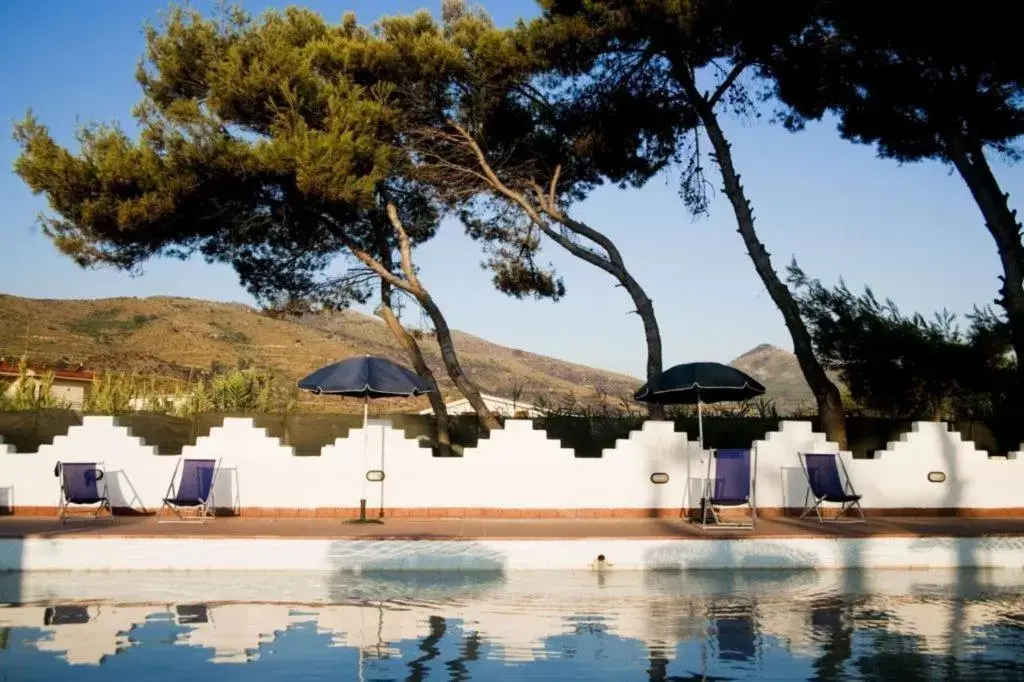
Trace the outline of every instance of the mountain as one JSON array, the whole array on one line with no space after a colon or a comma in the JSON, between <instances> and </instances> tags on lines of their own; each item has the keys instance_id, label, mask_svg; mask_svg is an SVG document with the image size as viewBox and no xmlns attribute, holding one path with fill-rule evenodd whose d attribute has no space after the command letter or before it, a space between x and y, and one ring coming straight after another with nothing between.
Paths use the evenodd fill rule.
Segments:
<instances>
[{"instance_id":1,"label":"mountain","mask_svg":"<svg viewBox=\"0 0 1024 682\"><path fill-rule=\"evenodd\" d=\"M814 397L804 377L797 358L793 353L769 344L761 344L741 355L731 362L730 365L745 372L762 383L766 389L766 395L773 399L779 412L784 414L815 408ZM829 377L842 388L841 381L836 373L828 372Z\"/></svg>"},{"instance_id":2,"label":"mountain","mask_svg":"<svg viewBox=\"0 0 1024 682\"><path fill-rule=\"evenodd\" d=\"M274 371L283 381L291 384L318 367L352 355L365 354L381 355L409 364L384 324L378 318L350 311L292 319L272 319L245 305L170 297L57 300L30 299L0 294L0 358L13 362L26 353L32 362L47 366L82 367L89 370L127 372L185 380L210 371L215 364L235 365L241 358ZM509 397L518 389L524 401L535 401L540 396L555 403L571 393L582 401L593 401L601 392L613 403L632 394L642 381L636 378L494 344L471 334L452 332L463 368L484 392ZM786 350L762 343L729 363L763 382L780 411L792 411L815 404L795 356ZM441 363L436 343L428 337L422 341L423 350L446 395L457 395ZM356 401L303 396L305 408L357 411ZM389 403L389 410L424 409L428 403L424 398Z\"/></svg>"},{"instance_id":3,"label":"mountain","mask_svg":"<svg viewBox=\"0 0 1024 682\"><path fill-rule=\"evenodd\" d=\"M350 311L291 320L272 319L245 305L167 297L84 300L40 300L0 294L0 357L13 362L26 353L32 362L48 366L68 366L183 379L208 371L217 363L233 365L245 357L255 366L269 368L285 382L293 383L317 368L352 355L369 354L386 356L408 365L408 361L384 324L374 317ZM454 339L463 367L483 392L510 397L518 388L524 401L536 400L539 395L555 403L572 392L579 400L593 400L599 391L613 398L629 395L642 383L639 379L494 344L466 333L454 331ZM421 344L445 394L454 393L433 340L428 337ZM350 411L360 408L355 401L303 396L304 406ZM389 403L389 410L422 409L429 406L425 398Z\"/></svg>"}]
</instances>

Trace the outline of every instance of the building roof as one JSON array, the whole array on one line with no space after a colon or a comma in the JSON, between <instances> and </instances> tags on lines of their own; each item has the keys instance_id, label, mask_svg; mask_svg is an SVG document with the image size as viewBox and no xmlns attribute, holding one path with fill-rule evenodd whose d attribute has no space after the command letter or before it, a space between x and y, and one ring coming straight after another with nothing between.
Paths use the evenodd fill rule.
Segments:
<instances>
[{"instance_id":1,"label":"building roof","mask_svg":"<svg viewBox=\"0 0 1024 682\"><path fill-rule=\"evenodd\" d=\"M28 372L30 376L39 376L47 372L52 371L56 379L60 379L72 381L92 382L95 379L96 373L82 369L52 368L47 368L35 366L28 366ZM0 360L0 377L19 377L19 365L9 363L5 360Z\"/></svg>"}]
</instances>

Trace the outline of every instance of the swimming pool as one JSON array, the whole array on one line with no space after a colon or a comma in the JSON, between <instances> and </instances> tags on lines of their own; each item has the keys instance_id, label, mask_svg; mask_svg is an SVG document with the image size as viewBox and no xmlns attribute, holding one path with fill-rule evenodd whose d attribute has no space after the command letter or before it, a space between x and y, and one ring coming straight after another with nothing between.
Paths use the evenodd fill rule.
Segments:
<instances>
[{"instance_id":1,"label":"swimming pool","mask_svg":"<svg viewBox=\"0 0 1024 682\"><path fill-rule=\"evenodd\" d=\"M0 667L2 680L242 680L500 680L943 679L1018 680L1024 676L1024 571L698 571L682 572L594 571L303 573L153 572L7 573L0 580Z\"/></svg>"}]
</instances>

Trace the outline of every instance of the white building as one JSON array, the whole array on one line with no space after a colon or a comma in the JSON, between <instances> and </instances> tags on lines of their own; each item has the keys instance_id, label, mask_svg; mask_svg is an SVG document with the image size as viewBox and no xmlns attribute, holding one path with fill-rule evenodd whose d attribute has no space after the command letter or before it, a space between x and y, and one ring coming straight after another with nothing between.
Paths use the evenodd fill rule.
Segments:
<instances>
[{"instance_id":1,"label":"white building","mask_svg":"<svg viewBox=\"0 0 1024 682\"><path fill-rule=\"evenodd\" d=\"M495 414L507 417L513 417L517 416L529 418L536 418L544 416L542 411L532 404L523 401L485 394L481 394L487 408ZM474 413L473 409L466 397L446 403L448 413L453 415ZM418 412L424 415L432 414L433 410L429 408Z\"/></svg>"}]
</instances>

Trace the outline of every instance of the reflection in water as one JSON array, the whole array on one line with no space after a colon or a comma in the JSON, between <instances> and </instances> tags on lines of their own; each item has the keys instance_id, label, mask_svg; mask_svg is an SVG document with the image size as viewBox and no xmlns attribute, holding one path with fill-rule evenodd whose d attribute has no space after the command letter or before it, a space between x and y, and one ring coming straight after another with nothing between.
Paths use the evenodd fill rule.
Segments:
<instances>
[{"instance_id":1,"label":"reflection in water","mask_svg":"<svg viewBox=\"0 0 1024 682\"><path fill-rule=\"evenodd\" d=\"M180 679L241 680L278 678L466 682L489 680L631 680L673 682L684 680L767 679L843 680L1024 679L1024 583L1021 572L874 572L870 574L745 572L651 573L609 571L604 573L530 572L507 574L302 574L157 576L30 574L3 578L0 594L22 596L0 607L0 680L108 679L122 674L136 680Z\"/></svg>"}]
</instances>

